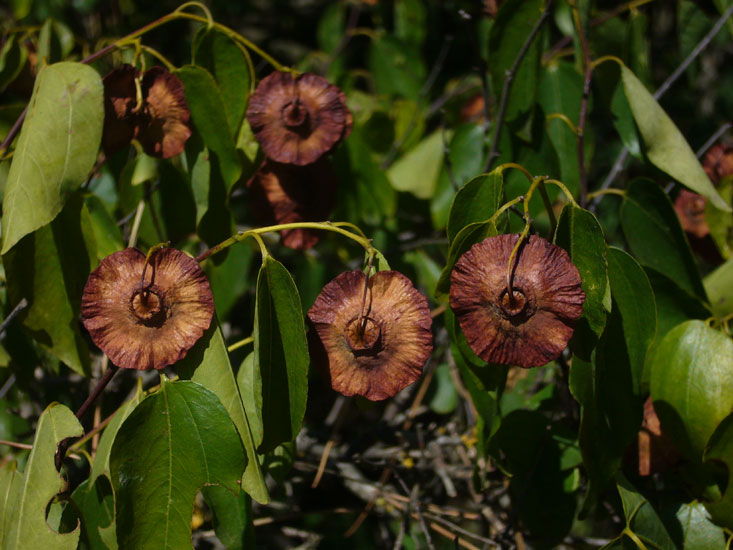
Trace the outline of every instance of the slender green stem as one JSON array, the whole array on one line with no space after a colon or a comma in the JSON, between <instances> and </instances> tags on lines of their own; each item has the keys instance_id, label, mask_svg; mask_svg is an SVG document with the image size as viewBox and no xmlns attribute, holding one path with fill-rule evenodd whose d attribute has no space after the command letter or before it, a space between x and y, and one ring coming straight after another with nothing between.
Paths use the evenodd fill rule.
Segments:
<instances>
[{"instance_id":1,"label":"slender green stem","mask_svg":"<svg viewBox=\"0 0 733 550\"><path fill-rule=\"evenodd\" d=\"M227 347L227 352L232 352L245 346L253 342L254 340L254 336L250 336L243 339Z\"/></svg>"},{"instance_id":2,"label":"slender green stem","mask_svg":"<svg viewBox=\"0 0 733 550\"><path fill-rule=\"evenodd\" d=\"M556 227L557 223L554 211L551 202L547 193L545 182L543 181L539 186L540 193L546 210L547 212L550 224L550 229L549 236L548 240L552 241L552 238L555 232Z\"/></svg>"},{"instance_id":3,"label":"slender green stem","mask_svg":"<svg viewBox=\"0 0 733 550\"><path fill-rule=\"evenodd\" d=\"M562 113L553 113L546 116L546 122L550 123L549 122L553 120L560 120L565 123L568 128L577 136L578 131L575 125L570 118L566 115Z\"/></svg>"},{"instance_id":4,"label":"slender green stem","mask_svg":"<svg viewBox=\"0 0 733 550\"><path fill-rule=\"evenodd\" d=\"M624 65L623 61L619 58L615 56L611 55L606 55L596 59L591 62L591 68L594 69L603 63L611 61L616 62L620 66Z\"/></svg>"},{"instance_id":5,"label":"slender green stem","mask_svg":"<svg viewBox=\"0 0 733 550\"><path fill-rule=\"evenodd\" d=\"M519 164L511 162L505 163L499 166L495 169L501 172L507 168L513 168L518 170L522 172L528 179L532 183L534 179L530 172L525 168Z\"/></svg>"},{"instance_id":6,"label":"slender green stem","mask_svg":"<svg viewBox=\"0 0 733 550\"><path fill-rule=\"evenodd\" d=\"M241 232L231 237L209 249L196 258L197 262L202 262L211 256L237 243L245 240L249 237L260 239L260 243L262 242L259 236L263 234L282 231L292 229L312 229L330 231L335 232L347 237L361 245L367 252L373 255L373 247L369 239L363 236L357 235L338 226L337 224L328 222L295 222L297 223L282 224L257 228ZM268 255L265 247L263 255ZM264 248L264 242L259 247Z\"/></svg>"},{"instance_id":7,"label":"slender green stem","mask_svg":"<svg viewBox=\"0 0 733 550\"><path fill-rule=\"evenodd\" d=\"M626 192L623 190L615 188L607 188L605 189L601 189L588 194L588 200L591 200L597 197L607 195L617 195L623 197L626 195Z\"/></svg>"},{"instance_id":8,"label":"slender green stem","mask_svg":"<svg viewBox=\"0 0 733 550\"><path fill-rule=\"evenodd\" d=\"M561 181L554 179L546 179L543 183L545 184L554 185L561 189L570 203L577 206L577 203L574 198L572 193L570 191Z\"/></svg>"}]
</instances>

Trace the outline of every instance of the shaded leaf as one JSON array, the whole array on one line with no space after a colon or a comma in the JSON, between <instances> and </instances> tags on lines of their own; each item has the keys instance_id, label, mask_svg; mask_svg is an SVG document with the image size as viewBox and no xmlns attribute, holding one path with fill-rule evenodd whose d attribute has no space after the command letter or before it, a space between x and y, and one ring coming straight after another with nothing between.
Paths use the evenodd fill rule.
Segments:
<instances>
[{"instance_id":1,"label":"shaded leaf","mask_svg":"<svg viewBox=\"0 0 733 550\"><path fill-rule=\"evenodd\" d=\"M625 66L621 66L621 74L625 92L635 120L646 146L646 155L653 164L693 191L707 197L716 208L731 213L731 208L720 196L705 173L691 148L680 131L638 78Z\"/></svg>"},{"instance_id":2,"label":"shaded leaf","mask_svg":"<svg viewBox=\"0 0 733 550\"><path fill-rule=\"evenodd\" d=\"M620 219L623 231L632 253L641 264L652 268L675 281L679 287L705 301L706 297L699 273L686 238L670 200L659 186L648 180L634 180L629 186L623 200L620 212Z\"/></svg>"},{"instance_id":3,"label":"shaded leaf","mask_svg":"<svg viewBox=\"0 0 733 550\"><path fill-rule=\"evenodd\" d=\"M25 297L30 305L21 317L23 326L39 344L75 371L83 374L89 371L89 351L80 331L79 317L82 292L89 274L98 262L95 243L89 215L80 197L76 195L52 223L23 238L19 243L2 257L7 279L9 302L14 305Z\"/></svg>"},{"instance_id":4,"label":"shaded leaf","mask_svg":"<svg viewBox=\"0 0 733 550\"><path fill-rule=\"evenodd\" d=\"M255 448L259 447L263 440L262 399L262 379L260 371L256 366L255 361L255 354L251 351L244 359L237 373L237 382L251 430Z\"/></svg>"},{"instance_id":5,"label":"shaded leaf","mask_svg":"<svg viewBox=\"0 0 733 550\"><path fill-rule=\"evenodd\" d=\"M221 485L235 494L239 492L239 480L245 459L239 436L227 412L215 394L195 382L187 381L170 382L163 378L160 389L143 400L125 421L119 431L110 455L110 467L116 502L117 538L121 549L133 548L137 550L171 548L180 549L191 548L191 521L194 497L201 486L213 484Z\"/></svg>"},{"instance_id":6,"label":"shaded leaf","mask_svg":"<svg viewBox=\"0 0 733 550\"><path fill-rule=\"evenodd\" d=\"M665 435L672 439L676 447L690 459L700 462L710 437L720 423L733 409L733 341L724 334L709 327L702 321L692 320L681 324L668 332L655 351L651 366L650 381L651 395Z\"/></svg>"},{"instance_id":7,"label":"shaded leaf","mask_svg":"<svg viewBox=\"0 0 733 550\"><path fill-rule=\"evenodd\" d=\"M450 211L447 228L448 239L452 242L463 228L472 223L484 221L490 218L504 202L503 181L503 170L497 169L488 174L477 176L464 184L454 197Z\"/></svg>"},{"instance_id":8,"label":"shaded leaf","mask_svg":"<svg viewBox=\"0 0 733 550\"><path fill-rule=\"evenodd\" d=\"M622 323L623 336L628 354L635 393L639 393L645 360L656 333L657 318L654 294L648 278L640 265L628 253L610 246L607 250L608 272L614 304L619 310Z\"/></svg>"},{"instance_id":9,"label":"shaded leaf","mask_svg":"<svg viewBox=\"0 0 733 550\"><path fill-rule=\"evenodd\" d=\"M649 544L660 550L677 550L657 512L645 497L636 490L620 473L617 477L617 487L622 503L624 514L628 528L645 544Z\"/></svg>"},{"instance_id":10,"label":"shaded leaf","mask_svg":"<svg viewBox=\"0 0 733 550\"><path fill-rule=\"evenodd\" d=\"M112 487L108 478L103 474L94 480L90 478L83 481L74 491L71 496L74 506L66 508L64 516L71 515L72 510L80 516L81 524L82 540L87 543L88 548L95 550L117 550L116 540L113 546L108 545L101 537L100 530L114 529L114 497Z\"/></svg>"},{"instance_id":11,"label":"shaded leaf","mask_svg":"<svg viewBox=\"0 0 733 550\"><path fill-rule=\"evenodd\" d=\"M193 46L193 62L207 70L214 78L220 90L225 109L228 126L232 131L232 135L236 135L242 121L253 82L246 50L240 49L237 44L224 34L214 29L200 32L195 38Z\"/></svg>"},{"instance_id":12,"label":"shaded leaf","mask_svg":"<svg viewBox=\"0 0 733 550\"><path fill-rule=\"evenodd\" d=\"M704 504L713 520L720 525L733 530L733 414L730 414L718 427L710 440L710 445L704 457L706 461L715 461L724 464L728 472L728 483L721 500Z\"/></svg>"},{"instance_id":13,"label":"shaded leaf","mask_svg":"<svg viewBox=\"0 0 733 550\"><path fill-rule=\"evenodd\" d=\"M269 495L260 468L249 422L232 370L226 346L217 321L212 320L211 326L189 352L184 359L177 363L177 371L182 379L189 379L200 384L211 391L217 396L234 423L246 451L247 463L242 479L242 488L259 502L265 504L269 502Z\"/></svg>"},{"instance_id":14,"label":"shaded leaf","mask_svg":"<svg viewBox=\"0 0 733 550\"><path fill-rule=\"evenodd\" d=\"M101 139L103 117L102 84L99 74L89 66L76 63L59 63L42 68L37 78L24 123L19 136L9 174L2 209L2 254L4 254L24 236L52 221L62 209L69 195L82 184L93 167Z\"/></svg>"},{"instance_id":15,"label":"shaded leaf","mask_svg":"<svg viewBox=\"0 0 733 550\"><path fill-rule=\"evenodd\" d=\"M186 101L190 109L193 122L207 145L218 159L221 172L228 192L239 179L242 173L242 168L239 156L235 147L235 129L231 128L227 119L227 110L222 93L212 75L206 69L193 65L187 65L176 70L174 74L180 78L184 85Z\"/></svg>"},{"instance_id":16,"label":"shaded leaf","mask_svg":"<svg viewBox=\"0 0 733 550\"><path fill-rule=\"evenodd\" d=\"M255 538L251 500L249 496L242 491L236 496L222 486L207 486L202 489L202 493L212 513L212 520L215 532L220 542L229 550L247 550L255 548Z\"/></svg>"},{"instance_id":17,"label":"shaded leaf","mask_svg":"<svg viewBox=\"0 0 733 550\"><path fill-rule=\"evenodd\" d=\"M0 50L0 91L4 90L8 85L14 81L25 65L28 55L28 50L20 45L16 40L16 35L13 34L8 37Z\"/></svg>"},{"instance_id":18,"label":"shaded leaf","mask_svg":"<svg viewBox=\"0 0 733 550\"><path fill-rule=\"evenodd\" d=\"M309 360L302 309L299 295L291 276L284 267L270 256L265 256L258 276L254 336L254 356L255 368L259 370L262 382L262 406L263 440L259 448L260 452L270 452L281 443L294 440L300 430L307 398L307 383Z\"/></svg>"},{"instance_id":19,"label":"shaded leaf","mask_svg":"<svg viewBox=\"0 0 733 550\"><path fill-rule=\"evenodd\" d=\"M104 203L100 198L93 194L86 194L84 197L84 203L88 211L96 245L97 260L100 261L107 256L124 248L120 228L112 217Z\"/></svg>"},{"instance_id":20,"label":"shaded leaf","mask_svg":"<svg viewBox=\"0 0 733 550\"><path fill-rule=\"evenodd\" d=\"M374 81L374 86L378 93L403 96L414 100L418 100L426 75L426 70L417 48L404 42L395 36L384 33L372 39L369 51L369 65Z\"/></svg>"},{"instance_id":21,"label":"shaded leaf","mask_svg":"<svg viewBox=\"0 0 733 550\"><path fill-rule=\"evenodd\" d=\"M80 532L77 528L71 533L61 534L53 531L46 521L46 509L52 498L63 489L65 482L56 470L54 458L58 444L65 438L82 436L83 428L72 412L66 407L57 403L53 403L47 407L39 419L31 452L22 477L11 473L12 479L4 481L13 483L7 496L3 528L0 532L1 548L5 550L24 550L30 548L46 548L76 550Z\"/></svg>"}]
</instances>

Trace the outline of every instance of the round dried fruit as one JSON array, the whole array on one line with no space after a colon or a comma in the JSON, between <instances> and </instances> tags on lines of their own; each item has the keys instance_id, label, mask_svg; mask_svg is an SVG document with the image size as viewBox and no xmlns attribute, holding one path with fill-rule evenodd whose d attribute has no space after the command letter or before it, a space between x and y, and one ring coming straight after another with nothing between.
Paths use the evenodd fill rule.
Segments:
<instances>
[{"instance_id":1,"label":"round dried fruit","mask_svg":"<svg viewBox=\"0 0 733 550\"><path fill-rule=\"evenodd\" d=\"M420 377L423 368L433 349L431 328L432 320L426 298L416 290L409 278L395 271L379 271L367 279L362 271L344 272L325 286L308 313L308 318L313 330L309 334L309 346L314 364L330 382L334 390L348 396L360 395L374 401L390 398Z\"/></svg>"},{"instance_id":2,"label":"round dried fruit","mask_svg":"<svg viewBox=\"0 0 733 550\"><path fill-rule=\"evenodd\" d=\"M159 369L181 360L210 325L214 310L213 298L208 281L202 269L194 259L179 250L168 248L157 251L150 258L143 283L141 279L146 261L146 255L134 248L128 248L106 257L90 275L82 295L81 314L83 323L95 344L119 367L143 370L152 368Z\"/></svg>"},{"instance_id":3,"label":"round dried fruit","mask_svg":"<svg viewBox=\"0 0 733 550\"><path fill-rule=\"evenodd\" d=\"M301 167L265 160L261 166L248 183L250 206L259 224L264 225L282 224L307 221L313 222L326 220L334 207L338 183L335 175L327 159L320 159L313 164ZM307 229L300 228L282 231L282 243L287 247L300 250L311 248L319 241L319 232Z\"/></svg>"},{"instance_id":4,"label":"round dried fruit","mask_svg":"<svg viewBox=\"0 0 733 550\"><path fill-rule=\"evenodd\" d=\"M509 259L519 235L500 235L488 238L475 245L458 260L451 275L450 306L455 313L469 345L480 358L488 362L525 367L541 366L558 357L566 346L573 333L575 321L581 316L585 298L579 273L564 250L537 236L531 236L524 242L517 255L510 294L507 290L506 272Z\"/></svg>"},{"instance_id":5,"label":"round dried fruit","mask_svg":"<svg viewBox=\"0 0 733 550\"><path fill-rule=\"evenodd\" d=\"M247 112L247 118L257 139L268 157L277 162L300 165L310 164L329 151L350 133L353 122L351 114L345 103L345 96L339 88L317 75L306 73L295 77L289 72L274 72L261 80L250 99Z\"/></svg>"}]
</instances>

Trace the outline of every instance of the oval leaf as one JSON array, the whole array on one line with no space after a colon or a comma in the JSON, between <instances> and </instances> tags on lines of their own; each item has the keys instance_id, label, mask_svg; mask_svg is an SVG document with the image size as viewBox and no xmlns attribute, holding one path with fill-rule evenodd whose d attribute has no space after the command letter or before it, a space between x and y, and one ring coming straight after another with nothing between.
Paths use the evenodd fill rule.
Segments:
<instances>
[{"instance_id":1,"label":"oval leaf","mask_svg":"<svg viewBox=\"0 0 733 550\"><path fill-rule=\"evenodd\" d=\"M487 174L483 174L472 179L465 183L455 196L451 206L447 228L448 239L452 242L460 230L471 223L482 221L491 217L504 202L503 179L503 170L499 169Z\"/></svg>"},{"instance_id":2,"label":"oval leaf","mask_svg":"<svg viewBox=\"0 0 733 550\"><path fill-rule=\"evenodd\" d=\"M216 484L224 486L235 494L239 492L239 479L244 466L244 452L235 427L217 396L199 384L189 381L170 382L164 379L159 390L143 400L125 421L119 431L111 452L110 467L116 502L117 537L120 548L137 550L174 548L178 549L191 548L191 520L196 492L204 485Z\"/></svg>"},{"instance_id":3,"label":"oval leaf","mask_svg":"<svg viewBox=\"0 0 733 550\"><path fill-rule=\"evenodd\" d=\"M654 407L660 419L664 433L672 439L678 449L692 459L700 461L709 439L719 424L733 409L733 341L724 334L709 327L703 321L693 320L681 324L667 333L655 351L651 366L650 383Z\"/></svg>"},{"instance_id":4,"label":"oval leaf","mask_svg":"<svg viewBox=\"0 0 733 550\"><path fill-rule=\"evenodd\" d=\"M428 199L432 197L435 190L440 169L443 163L443 136L441 131L435 131L398 159L389 169L386 174L393 188L397 190L410 192L418 198L423 199Z\"/></svg>"},{"instance_id":5,"label":"oval leaf","mask_svg":"<svg viewBox=\"0 0 733 550\"><path fill-rule=\"evenodd\" d=\"M307 399L307 383L309 360L301 302L294 281L284 266L269 256L265 256L257 282L254 342L255 368L259 370L262 383L262 407L263 439L259 452L269 452L281 443L293 440L300 430Z\"/></svg>"},{"instance_id":6,"label":"oval leaf","mask_svg":"<svg viewBox=\"0 0 733 550\"><path fill-rule=\"evenodd\" d=\"M184 85L186 101L190 109L193 122L207 145L216 156L219 162L220 169L228 191L238 181L242 173L242 168L239 156L235 148L234 131L229 125L227 118L227 112L222 93L212 75L206 69L193 65L187 65L175 71L175 75L179 77Z\"/></svg>"},{"instance_id":7,"label":"oval leaf","mask_svg":"<svg viewBox=\"0 0 733 550\"><path fill-rule=\"evenodd\" d=\"M621 74L625 92L637 126L645 143L647 156L653 164L693 191L707 197L718 209L730 212L731 208L722 198L715 189L683 135L639 79L626 66L621 65Z\"/></svg>"},{"instance_id":8,"label":"oval leaf","mask_svg":"<svg viewBox=\"0 0 733 550\"><path fill-rule=\"evenodd\" d=\"M62 550L76 550L80 533L77 528L72 533L61 534L52 530L46 520L46 510L49 503L63 488L66 482L61 478L55 467L55 455L58 444L64 439L71 437L80 437L83 433L83 428L72 412L66 407L54 402L44 411L39 420L33 445L23 475L13 474L9 485L10 489L5 500L5 515L0 531L0 547L4 550L22 550L32 548L50 548Z\"/></svg>"},{"instance_id":9,"label":"oval leaf","mask_svg":"<svg viewBox=\"0 0 733 550\"><path fill-rule=\"evenodd\" d=\"M207 331L188 353L184 359L177 364L177 370L181 379L189 379L200 384L214 393L225 407L239 434L248 458L247 466L242 477L242 488L259 502L265 504L269 502L269 496L260 467L250 426L250 422L242 401L231 366L225 343L218 323L215 319Z\"/></svg>"},{"instance_id":10,"label":"oval leaf","mask_svg":"<svg viewBox=\"0 0 733 550\"><path fill-rule=\"evenodd\" d=\"M624 234L632 252L641 264L652 268L675 281L679 287L705 301L706 297L699 273L688 243L670 200L661 187L648 180L635 180L629 186L623 200L620 212L620 219Z\"/></svg>"},{"instance_id":11,"label":"oval leaf","mask_svg":"<svg viewBox=\"0 0 733 550\"><path fill-rule=\"evenodd\" d=\"M607 292L608 282L606 252L606 247L603 232L599 223L593 214L573 204L567 204L563 209L558 224L555 239L555 244L563 248L569 253L571 261L579 270L582 282L582 288L585 293L586 297L583 307L583 314L579 325L586 324L596 336L600 336L606 323L606 308L603 303Z\"/></svg>"},{"instance_id":12,"label":"oval leaf","mask_svg":"<svg viewBox=\"0 0 733 550\"><path fill-rule=\"evenodd\" d=\"M19 137L8 177L2 212L2 255L23 237L53 220L63 207L69 194L77 189L85 180L94 164L101 139L103 118L103 90L101 78L95 70L85 64L63 62L44 67L37 77L25 120Z\"/></svg>"}]
</instances>

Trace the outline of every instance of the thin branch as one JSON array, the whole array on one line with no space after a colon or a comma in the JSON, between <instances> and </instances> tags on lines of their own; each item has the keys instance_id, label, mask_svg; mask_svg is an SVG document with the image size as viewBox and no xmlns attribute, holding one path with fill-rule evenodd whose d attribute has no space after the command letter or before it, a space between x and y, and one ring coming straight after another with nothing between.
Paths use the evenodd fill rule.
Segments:
<instances>
[{"instance_id":1,"label":"thin branch","mask_svg":"<svg viewBox=\"0 0 733 550\"><path fill-rule=\"evenodd\" d=\"M524 43L520 49L511 67L506 73L500 101L496 122L494 126L494 134L491 143L490 151L485 164L484 171L488 172L494 159L498 154L497 149L504 118L508 103L509 94L515 77L521 63L528 51L537 34L551 13L552 1L548 0L544 10L532 29Z\"/></svg>"},{"instance_id":2,"label":"thin branch","mask_svg":"<svg viewBox=\"0 0 733 550\"><path fill-rule=\"evenodd\" d=\"M5 336L5 331L8 325L29 305L25 297L21 299L21 300L10 313L3 321L0 325L0 342Z\"/></svg>"},{"instance_id":3,"label":"thin branch","mask_svg":"<svg viewBox=\"0 0 733 550\"><path fill-rule=\"evenodd\" d=\"M709 32L705 35L693 50L680 65L663 83L655 92L653 96L656 100L660 99L683 73L686 69L702 52L711 42L721 29L727 20L733 13L733 4L721 15ZM611 186L613 182L623 169L629 153L628 148L624 146L622 150L619 154L611 170L601 185L601 189L606 189ZM597 197L591 206L593 208L597 207L601 197Z\"/></svg>"},{"instance_id":4,"label":"thin branch","mask_svg":"<svg viewBox=\"0 0 733 550\"><path fill-rule=\"evenodd\" d=\"M578 125L576 135L577 151L579 170L580 198L580 203L581 207L585 208L588 188L587 183L587 176L585 164L585 147L584 132L586 123L588 102L592 73L592 66L589 46L585 34L577 5L573 5L574 17L583 55L584 76L583 89Z\"/></svg>"}]
</instances>

